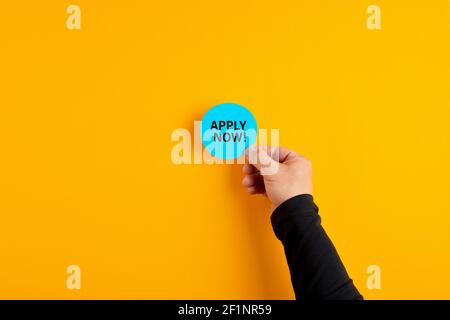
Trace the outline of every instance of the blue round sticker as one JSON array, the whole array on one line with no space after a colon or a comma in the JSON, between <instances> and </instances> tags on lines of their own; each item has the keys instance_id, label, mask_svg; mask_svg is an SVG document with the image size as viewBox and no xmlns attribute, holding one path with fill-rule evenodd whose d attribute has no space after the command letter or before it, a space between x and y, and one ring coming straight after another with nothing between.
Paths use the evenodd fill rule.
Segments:
<instances>
[{"instance_id":1,"label":"blue round sticker","mask_svg":"<svg viewBox=\"0 0 450 320\"><path fill-rule=\"evenodd\" d=\"M238 158L243 155L244 151L256 141L257 131L257 126L255 118L249 110L239 104L231 103L224 103L215 106L206 112L202 120L201 125L202 142L206 149L210 152L212 156L223 159L231 159Z\"/></svg>"}]
</instances>

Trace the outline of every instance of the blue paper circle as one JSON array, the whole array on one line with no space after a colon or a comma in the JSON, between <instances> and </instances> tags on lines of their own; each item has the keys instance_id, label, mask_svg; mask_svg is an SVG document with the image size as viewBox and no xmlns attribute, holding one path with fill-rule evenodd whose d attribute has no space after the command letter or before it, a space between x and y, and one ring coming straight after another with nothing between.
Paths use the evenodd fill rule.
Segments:
<instances>
[{"instance_id":1,"label":"blue paper circle","mask_svg":"<svg viewBox=\"0 0 450 320\"><path fill-rule=\"evenodd\" d=\"M201 125L202 142L206 149L215 157L223 159L231 159L238 158L243 155L245 149L255 143L257 134L257 126L255 118L250 111L241 105L234 103L224 103L215 106L206 112L202 120Z\"/></svg>"}]
</instances>

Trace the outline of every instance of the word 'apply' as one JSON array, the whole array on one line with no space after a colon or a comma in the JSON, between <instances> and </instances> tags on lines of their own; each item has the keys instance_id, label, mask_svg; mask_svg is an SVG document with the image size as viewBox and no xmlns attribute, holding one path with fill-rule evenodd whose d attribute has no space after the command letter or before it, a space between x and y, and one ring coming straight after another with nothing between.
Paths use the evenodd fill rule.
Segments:
<instances>
[{"instance_id":1,"label":"word 'apply'","mask_svg":"<svg viewBox=\"0 0 450 320\"><path fill-rule=\"evenodd\" d=\"M245 130L245 126L247 121L222 121L221 119L221 121L212 121L211 129L216 129L220 130L224 129L228 130L232 129L233 130ZM218 126L217 123L217 122L218 122ZM239 123L239 127L238 125Z\"/></svg>"}]
</instances>

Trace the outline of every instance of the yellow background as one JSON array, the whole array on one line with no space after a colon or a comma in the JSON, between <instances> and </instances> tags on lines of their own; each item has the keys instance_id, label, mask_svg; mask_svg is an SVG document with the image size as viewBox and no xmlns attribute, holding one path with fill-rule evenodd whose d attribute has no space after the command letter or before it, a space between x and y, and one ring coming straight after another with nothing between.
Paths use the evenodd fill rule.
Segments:
<instances>
[{"instance_id":1,"label":"yellow background","mask_svg":"<svg viewBox=\"0 0 450 320\"><path fill-rule=\"evenodd\" d=\"M81 9L81 31L66 29L66 8L72 1L2 1L0 11L0 298L125 298L191 299L233 298L294 298L283 251L271 228L267 199L248 196L241 186L241 166L172 165L170 133L177 128L193 128L193 120L200 120L204 112L217 103L231 101L246 105L256 117L260 128L280 128L281 143L313 159L315 194L325 226L357 286L367 299L413 298L450 298L450 45L449 1L360 1L238 0L140 1L76 0ZM65 288L67 265L78 264L82 271L82 289L74 292ZM367 6L374 3L382 8L382 31L370 31L366 28ZM366 268L373 263L382 269L382 290L368 291Z\"/></svg>"}]
</instances>

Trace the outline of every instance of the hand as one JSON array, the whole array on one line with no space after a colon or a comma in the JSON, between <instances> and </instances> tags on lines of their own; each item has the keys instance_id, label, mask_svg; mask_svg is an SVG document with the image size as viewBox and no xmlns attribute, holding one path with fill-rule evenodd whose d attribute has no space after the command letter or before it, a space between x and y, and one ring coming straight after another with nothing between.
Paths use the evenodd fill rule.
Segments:
<instances>
[{"instance_id":1,"label":"hand","mask_svg":"<svg viewBox=\"0 0 450 320\"><path fill-rule=\"evenodd\" d=\"M263 194L267 196L272 204L272 212L281 204L292 197L303 194L312 194L312 166L311 161L300 155L286 148L280 147L251 147L246 152L245 156L249 163L244 164L243 170L246 175L243 179L242 183L247 189L250 194Z\"/></svg>"}]
</instances>

